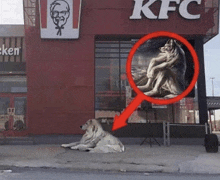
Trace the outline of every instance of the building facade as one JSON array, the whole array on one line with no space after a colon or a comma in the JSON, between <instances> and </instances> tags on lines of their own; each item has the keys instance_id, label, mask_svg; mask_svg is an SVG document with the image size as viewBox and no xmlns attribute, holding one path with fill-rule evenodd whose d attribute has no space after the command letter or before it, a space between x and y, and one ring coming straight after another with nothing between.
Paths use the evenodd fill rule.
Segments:
<instances>
[{"instance_id":1,"label":"building facade","mask_svg":"<svg viewBox=\"0 0 220 180\"><path fill-rule=\"evenodd\" d=\"M24 0L25 34L25 60L19 60L25 64L25 68L17 78L25 84L20 86L16 90L24 94L26 99L18 101L26 105L25 109L24 128L16 131L14 126L15 122L14 117L7 112L8 104L3 113L9 117L9 130L2 127L2 132L6 134L22 135L27 134L82 134L79 126L89 119L94 118L113 118L124 110L133 97L132 92L126 77L126 63L129 52L137 40L147 34L158 31L164 31L173 32L182 36L188 40L195 49L199 58L200 66L200 72L197 84L191 95L174 104L161 106L145 102L141 104L128 120L131 125L149 122L160 123L164 121L175 123L205 124L208 120L206 98L203 49L203 44L218 34L219 6L218 0L197 0L171 1L115 0L110 1L92 0L68 0L64 1L44 0ZM12 77L9 71L4 70L1 76L1 81L8 76ZM11 87L11 91L1 92L1 98L10 94L15 95ZM190 64L187 75L192 71ZM15 115L18 108L14 106ZM17 63L17 58L12 61ZM62 21L57 17L63 17Z\"/></svg>"}]
</instances>

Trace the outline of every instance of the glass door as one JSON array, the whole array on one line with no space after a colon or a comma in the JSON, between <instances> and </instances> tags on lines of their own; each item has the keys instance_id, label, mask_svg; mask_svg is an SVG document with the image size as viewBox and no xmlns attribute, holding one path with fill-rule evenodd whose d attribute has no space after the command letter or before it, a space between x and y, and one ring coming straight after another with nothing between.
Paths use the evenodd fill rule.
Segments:
<instances>
[{"instance_id":1,"label":"glass door","mask_svg":"<svg viewBox=\"0 0 220 180\"><path fill-rule=\"evenodd\" d=\"M9 131L22 131L26 129L26 101L27 99L25 95L23 94L1 94L0 99L0 132Z\"/></svg>"}]
</instances>

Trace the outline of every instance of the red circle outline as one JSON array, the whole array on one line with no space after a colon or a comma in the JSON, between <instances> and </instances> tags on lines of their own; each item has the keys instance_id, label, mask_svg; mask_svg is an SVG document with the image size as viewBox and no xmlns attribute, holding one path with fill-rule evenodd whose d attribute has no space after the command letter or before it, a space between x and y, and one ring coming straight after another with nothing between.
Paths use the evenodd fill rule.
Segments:
<instances>
[{"instance_id":1,"label":"red circle outline","mask_svg":"<svg viewBox=\"0 0 220 180\"><path fill-rule=\"evenodd\" d=\"M128 56L126 66L126 71L128 80L131 86L136 93L138 95L143 99L147 101L155 104L164 105L171 104L179 101L190 93L194 87L197 81L199 74L199 62L197 54L192 46L186 39L179 35L175 33L164 31L160 31L152 33L146 35L137 41L132 48ZM189 50L192 56L194 65L194 74L192 80L187 88L179 95L173 98L167 99L156 99L146 95L140 90L137 87L132 77L131 71L131 67L132 59L137 49L144 43L148 40L153 38L157 38L158 37L167 37L175 39L179 41L186 46Z\"/></svg>"}]
</instances>

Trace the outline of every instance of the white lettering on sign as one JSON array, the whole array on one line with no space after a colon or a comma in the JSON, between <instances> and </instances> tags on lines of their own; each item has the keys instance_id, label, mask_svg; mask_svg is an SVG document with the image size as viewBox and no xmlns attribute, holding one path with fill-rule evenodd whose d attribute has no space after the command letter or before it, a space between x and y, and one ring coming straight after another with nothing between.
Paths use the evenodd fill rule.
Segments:
<instances>
[{"instance_id":1,"label":"white lettering on sign","mask_svg":"<svg viewBox=\"0 0 220 180\"><path fill-rule=\"evenodd\" d=\"M158 19L168 19L168 11L176 11L176 7L170 7L169 5L171 1L176 2L176 4L179 4L180 2L180 0L165 0L165 1L163 0L161 6L159 15Z\"/></svg>"},{"instance_id":2,"label":"white lettering on sign","mask_svg":"<svg viewBox=\"0 0 220 180\"><path fill-rule=\"evenodd\" d=\"M156 17L151 10L150 11L149 6L153 4L156 0L149 0L149 2L148 2L143 6L142 7L143 3L143 0L134 0L135 2L135 4L132 16L130 16L130 19L139 19L143 18L141 16L141 12L143 12L143 13L147 18L152 19L157 19L157 15Z\"/></svg>"},{"instance_id":3,"label":"white lettering on sign","mask_svg":"<svg viewBox=\"0 0 220 180\"><path fill-rule=\"evenodd\" d=\"M191 3L193 1L197 2L197 4L201 4L201 0L184 0L180 5L179 10L179 14L180 12L181 16L187 19L199 19L201 15L200 14L194 15L191 14L187 11L189 3Z\"/></svg>"},{"instance_id":4,"label":"white lettering on sign","mask_svg":"<svg viewBox=\"0 0 220 180\"><path fill-rule=\"evenodd\" d=\"M159 14L159 16L157 16L151 11L150 6L158 0L150 0L145 4L143 6L143 1L145 0L134 0L135 2L133 13L130 17L130 19L142 19L141 12L145 15L144 16L148 18L149 19L168 19L168 12L171 11L176 11L177 7L171 6L170 5L171 2L176 2L174 3L179 4L179 8L178 9L180 14L183 18L190 19L198 19L200 18L200 14L193 15L188 12L188 7L190 3L195 2L200 5L201 4L201 0L185 0L181 2L179 1L181 0L160 0L161 2L161 6Z\"/></svg>"},{"instance_id":5,"label":"white lettering on sign","mask_svg":"<svg viewBox=\"0 0 220 180\"><path fill-rule=\"evenodd\" d=\"M0 46L0 55L9 55L13 56L14 54L14 56L19 55L20 49L21 48L6 48L4 44L3 44L1 48Z\"/></svg>"}]
</instances>

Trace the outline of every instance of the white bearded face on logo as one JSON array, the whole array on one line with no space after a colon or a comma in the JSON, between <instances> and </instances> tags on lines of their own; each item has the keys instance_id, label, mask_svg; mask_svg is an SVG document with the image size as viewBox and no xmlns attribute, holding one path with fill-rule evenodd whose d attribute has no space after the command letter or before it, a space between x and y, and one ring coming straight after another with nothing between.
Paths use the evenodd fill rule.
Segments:
<instances>
[{"instance_id":1,"label":"white bearded face on logo","mask_svg":"<svg viewBox=\"0 0 220 180\"><path fill-rule=\"evenodd\" d=\"M64 29L64 25L66 24L68 19L70 15L70 8L68 3L64 0L56 0L51 4L50 9L50 11L51 19L52 17L54 24L57 26L54 28L58 29L57 35L62 35L61 30Z\"/></svg>"}]
</instances>

